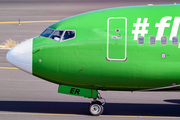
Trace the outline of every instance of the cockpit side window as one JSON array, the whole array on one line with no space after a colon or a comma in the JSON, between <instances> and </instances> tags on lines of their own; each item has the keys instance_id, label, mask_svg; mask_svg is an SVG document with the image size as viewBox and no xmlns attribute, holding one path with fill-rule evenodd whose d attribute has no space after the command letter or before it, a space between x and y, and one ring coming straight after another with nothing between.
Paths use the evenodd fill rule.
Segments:
<instances>
[{"instance_id":1,"label":"cockpit side window","mask_svg":"<svg viewBox=\"0 0 180 120\"><path fill-rule=\"evenodd\" d=\"M51 29L48 28L40 35L44 37L49 37L54 31L55 30Z\"/></svg>"},{"instance_id":2,"label":"cockpit side window","mask_svg":"<svg viewBox=\"0 0 180 120\"><path fill-rule=\"evenodd\" d=\"M56 30L49 28L47 28L40 36L51 38L51 39L56 41L59 42L71 39L75 38L76 34L75 30Z\"/></svg>"},{"instance_id":3,"label":"cockpit side window","mask_svg":"<svg viewBox=\"0 0 180 120\"><path fill-rule=\"evenodd\" d=\"M49 37L52 39L56 41L60 41L64 31L63 30L61 31L56 31Z\"/></svg>"},{"instance_id":4,"label":"cockpit side window","mask_svg":"<svg viewBox=\"0 0 180 120\"><path fill-rule=\"evenodd\" d=\"M64 40L73 39L75 36L75 31L73 30L69 30L65 31L65 33L62 39L64 42Z\"/></svg>"}]
</instances>

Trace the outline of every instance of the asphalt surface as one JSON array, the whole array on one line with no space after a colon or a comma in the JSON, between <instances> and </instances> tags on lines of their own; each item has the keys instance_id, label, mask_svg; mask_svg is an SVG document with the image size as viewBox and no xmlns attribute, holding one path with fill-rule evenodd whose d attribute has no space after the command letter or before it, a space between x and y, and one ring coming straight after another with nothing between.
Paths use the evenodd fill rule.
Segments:
<instances>
[{"instance_id":1,"label":"asphalt surface","mask_svg":"<svg viewBox=\"0 0 180 120\"><path fill-rule=\"evenodd\" d=\"M176 0L152 0L150 1L136 0L87 0L0 0L0 22L15 21L19 20L20 17L21 21L28 21L49 20L59 20L78 14L90 11L114 7L127 6L137 5L158 4L171 4L178 3L178 1ZM0 40L0 44L4 43L6 40L10 38L16 41L22 42L23 41L27 39L31 38L40 34L49 26L54 23L33 23L21 24L20 27L17 23L15 24L2 24L0 23L0 34L1 38Z\"/></svg>"},{"instance_id":2,"label":"asphalt surface","mask_svg":"<svg viewBox=\"0 0 180 120\"><path fill-rule=\"evenodd\" d=\"M39 120L43 119L47 120L66 119L75 119L82 120L86 119L90 120L95 119L102 120L115 119L129 120L148 119L180 119L180 97L179 92L138 92L104 91L100 91L101 95L105 98L107 103L104 106L104 111L102 116L98 117L90 116L88 112L88 107L89 103L92 99L62 94L57 93L58 85L51 83L33 76L25 72L18 69L5 69L0 67L0 119L7 120L17 120L21 119L34 120ZM1 55L0 60L0 66L5 67L14 67L6 61L5 57L8 50L0 50Z\"/></svg>"},{"instance_id":3,"label":"asphalt surface","mask_svg":"<svg viewBox=\"0 0 180 120\"><path fill-rule=\"evenodd\" d=\"M105 109L102 116L96 117L90 116L88 112L88 106L91 99L80 97L66 95L57 93L58 85L46 81L33 76L18 69L11 69L12 65L7 62L5 57L8 50L0 49L0 119L3 120L51 120L64 119L68 120L72 119L82 120L86 119L91 120L95 119L102 120L116 119L125 120L136 120L143 119L147 120L156 119L160 120L163 119L180 119L180 96L179 92L128 92L106 91L100 91L101 95L106 99ZM172 4L177 1L156 0L149 2L140 0L136 1L132 0L124 0L120 1L116 0L112 0L111 2L100 0L95 1L91 0L84 1L80 0L62 0L58 1L52 0L51 2L44 0L30 0L26 1L20 0L12 1L14 0L0 0L0 22L12 21L16 21L20 18L25 21L50 20L58 20L77 14L94 10L122 6L154 4ZM25 23L20 25L16 24L0 24L0 44L10 38L20 42L38 35L47 27L53 23ZM1 67L11 67L6 69Z\"/></svg>"}]
</instances>

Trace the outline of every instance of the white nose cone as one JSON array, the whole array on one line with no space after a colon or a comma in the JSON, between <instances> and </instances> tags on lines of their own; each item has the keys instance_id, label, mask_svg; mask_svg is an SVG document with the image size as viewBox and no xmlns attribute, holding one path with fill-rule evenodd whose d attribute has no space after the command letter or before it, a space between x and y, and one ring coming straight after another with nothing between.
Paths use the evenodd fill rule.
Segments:
<instances>
[{"instance_id":1,"label":"white nose cone","mask_svg":"<svg viewBox=\"0 0 180 120\"><path fill-rule=\"evenodd\" d=\"M6 56L6 58L8 61L9 62L13 65L31 74L32 74L32 50L33 38L32 38L28 40L24 42L23 42L18 45L14 47L9 51L8 52Z\"/></svg>"}]
</instances>

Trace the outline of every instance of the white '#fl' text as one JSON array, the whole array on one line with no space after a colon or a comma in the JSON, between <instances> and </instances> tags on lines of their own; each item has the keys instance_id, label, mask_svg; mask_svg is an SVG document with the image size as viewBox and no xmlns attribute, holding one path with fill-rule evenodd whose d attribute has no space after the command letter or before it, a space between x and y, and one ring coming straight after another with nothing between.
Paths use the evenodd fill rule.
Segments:
<instances>
[{"instance_id":1,"label":"white '#fl' text","mask_svg":"<svg viewBox=\"0 0 180 120\"><path fill-rule=\"evenodd\" d=\"M138 38L139 33L141 35L139 36L144 36L145 38L145 34L148 34L148 29L146 28L150 26L150 23L148 23L148 18L144 18L142 24L141 22L141 18L137 18L137 22L135 23L133 23L133 27L135 27L135 30L132 30L132 34L134 34L134 40L137 40ZM166 28L170 27L170 23L167 22L170 21L171 21L172 17L170 16L165 16L167 17L163 17L160 21L160 22L155 24L155 28L156 27L158 28L156 38L156 40L161 40L162 35L163 36L165 28ZM177 36L177 34L180 22L180 17L175 17L174 20L170 35L169 40L173 40L171 39L175 36ZM143 29L140 29L141 28Z\"/></svg>"}]
</instances>

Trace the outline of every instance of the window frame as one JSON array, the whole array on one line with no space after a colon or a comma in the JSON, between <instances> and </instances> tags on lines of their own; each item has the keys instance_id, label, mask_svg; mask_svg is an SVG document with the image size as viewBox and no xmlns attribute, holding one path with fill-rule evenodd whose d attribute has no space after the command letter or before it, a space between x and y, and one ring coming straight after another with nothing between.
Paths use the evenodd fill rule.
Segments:
<instances>
[{"instance_id":1,"label":"window frame","mask_svg":"<svg viewBox=\"0 0 180 120\"><path fill-rule=\"evenodd\" d=\"M172 45L178 45L179 41L178 37L176 36L175 35L172 39ZM177 44L173 44L173 38L177 38Z\"/></svg>"},{"instance_id":2,"label":"window frame","mask_svg":"<svg viewBox=\"0 0 180 120\"><path fill-rule=\"evenodd\" d=\"M138 43L139 45L143 45L144 43L144 36L139 36L138 39ZM140 44L139 42L139 38L142 37L143 39L143 44Z\"/></svg>"},{"instance_id":3,"label":"window frame","mask_svg":"<svg viewBox=\"0 0 180 120\"><path fill-rule=\"evenodd\" d=\"M155 45L156 43L156 37L154 36L150 36L149 38L149 44L151 45ZM151 39L150 38L153 37L155 38L155 40L154 44L151 43Z\"/></svg>"},{"instance_id":4,"label":"window frame","mask_svg":"<svg viewBox=\"0 0 180 120\"><path fill-rule=\"evenodd\" d=\"M76 30L64 30L63 36L62 34L63 37L61 37L60 43L61 42L62 42L73 39L76 37ZM74 37L69 39L64 40L61 39L64 37L64 36L66 32L67 31L75 31L75 33Z\"/></svg>"},{"instance_id":5,"label":"window frame","mask_svg":"<svg viewBox=\"0 0 180 120\"><path fill-rule=\"evenodd\" d=\"M166 45L167 43L167 37L166 36L162 36L161 39L161 45ZM162 44L162 38L166 38L166 44Z\"/></svg>"},{"instance_id":6,"label":"window frame","mask_svg":"<svg viewBox=\"0 0 180 120\"><path fill-rule=\"evenodd\" d=\"M60 42L62 38L63 35L64 37L65 30L56 30L48 37L51 39L57 42ZM63 33L60 40L58 40L58 41L51 38L51 36L57 31L63 31Z\"/></svg>"},{"instance_id":7,"label":"window frame","mask_svg":"<svg viewBox=\"0 0 180 120\"><path fill-rule=\"evenodd\" d=\"M57 42L62 42L73 39L76 37L76 30L56 30L51 28L49 28L45 29L40 35L41 37L45 37L46 36L42 36L42 34L43 33L48 29L54 30L53 31L50 35L50 36L45 38L48 38ZM51 37L56 31L63 31L63 32L62 36L64 36L64 35L66 32L67 31L74 31L75 33L74 37L69 39L63 40L62 40L63 37L61 37L60 41L59 39L58 41L51 38Z\"/></svg>"},{"instance_id":8,"label":"window frame","mask_svg":"<svg viewBox=\"0 0 180 120\"><path fill-rule=\"evenodd\" d=\"M48 29L53 30L53 32L47 37L45 38L50 38L50 36L57 30L50 28L47 28L39 35L43 37L46 37L41 35Z\"/></svg>"}]
</instances>

